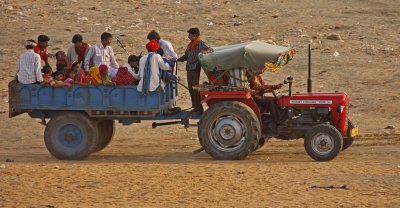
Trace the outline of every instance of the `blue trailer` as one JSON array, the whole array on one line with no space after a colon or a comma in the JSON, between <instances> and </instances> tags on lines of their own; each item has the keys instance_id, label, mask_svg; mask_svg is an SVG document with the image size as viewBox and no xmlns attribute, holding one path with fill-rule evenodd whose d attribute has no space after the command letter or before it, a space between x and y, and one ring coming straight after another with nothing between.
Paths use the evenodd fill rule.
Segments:
<instances>
[{"instance_id":1,"label":"blue trailer","mask_svg":"<svg viewBox=\"0 0 400 208\"><path fill-rule=\"evenodd\" d=\"M44 134L45 145L51 154L58 159L69 160L77 160L86 158L92 153L97 152L105 148L110 142L114 134L115 128L115 121L118 121L124 125L129 125L133 123L138 123L142 120L176 120L167 122L153 123L153 128L159 125L182 124L187 128L189 125L190 112L182 111L176 105L176 97L178 92L177 83L167 83L164 89L160 88L153 92L146 94L137 91L137 86L132 85L128 86L90 86L84 87L78 86L57 88L55 87L44 87L39 84L22 84L11 81L9 84L9 117L11 118L23 113L28 113L30 117L42 119L42 121L51 120L47 123L43 122L46 126Z\"/></svg>"}]
</instances>

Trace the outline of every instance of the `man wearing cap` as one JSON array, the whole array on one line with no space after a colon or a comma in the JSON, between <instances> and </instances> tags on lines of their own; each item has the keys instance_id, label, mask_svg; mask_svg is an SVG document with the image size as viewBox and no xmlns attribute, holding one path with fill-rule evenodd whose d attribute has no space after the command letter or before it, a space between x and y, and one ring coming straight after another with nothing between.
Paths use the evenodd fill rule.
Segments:
<instances>
[{"instance_id":1,"label":"man wearing cap","mask_svg":"<svg viewBox=\"0 0 400 208\"><path fill-rule=\"evenodd\" d=\"M99 66L102 64L104 64L108 66L108 72L112 80L113 79L114 79L117 73L119 66L116 60L112 47L110 46L112 41L112 36L109 32L104 32L101 36L101 42L97 44L90 47L85 57L84 63L84 67L85 71L88 71L90 67L95 66Z\"/></svg>"},{"instance_id":2,"label":"man wearing cap","mask_svg":"<svg viewBox=\"0 0 400 208\"><path fill-rule=\"evenodd\" d=\"M33 49L36 45L36 42L33 40L26 40L25 44L26 49L28 50L21 55L17 65L16 75L18 80L18 82L25 84L29 84L41 82L43 81L43 79L41 71L41 58L39 54L35 53Z\"/></svg>"},{"instance_id":3,"label":"man wearing cap","mask_svg":"<svg viewBox=\"0 0 400 208\"><path fill-rule=\"evenodd\" d=\"M206 43L201 39L200 34L200 30L197 28L191 28L187 31L188 33L188 37L191 41L188 45L184 55L180 57L177 61L182 61L180 62L186 61L187 78L189 91L191 98L192 103L193 111L200 114L203 113L203 107L201 103L200 93L198 91L194 91L193 86L199 86L199 83L201 67L200 63L198 59L198 54L203 53L212 52L213 50L212 48L208 47Z\"/></svg>"},{"instance_id":4,"label":"man wearing cap","mask_svg":"<svg viewBox=\"0 0 400 208\"><path fill-rule=\"evenodd\" d=\"M48 43L50 39L48 36L44 35L39 35L38 38L38 43L34 48L34 52L40 55L42 61L44 61L45 65L49 65L48 60L48 55L47 51Z\"/></svg>"},{"instance_id":5,"label":"man wearing cap","mask_svg":"<svg viewBox=\"0 0 400 208\"><path fill-rule=\"evenodd\" d=\"M137 89L140 92L147 94L154 91L161 85L162 89L164 87L164 83L160 78L160 69L165 71L169 70L169 65L165 63L160 55L155 52L159 49L159 45L156 40L152 40L146 44L146 48L149 53L142 57L139 62L139 74L140 80Z\"/></svg>"}]
</instances>

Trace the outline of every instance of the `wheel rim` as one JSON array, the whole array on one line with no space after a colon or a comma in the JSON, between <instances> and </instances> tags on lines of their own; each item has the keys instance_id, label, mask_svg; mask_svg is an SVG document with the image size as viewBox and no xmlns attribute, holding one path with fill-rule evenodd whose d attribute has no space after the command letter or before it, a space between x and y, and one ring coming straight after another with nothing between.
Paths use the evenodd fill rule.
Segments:
<instances>
[{"instance_id":1,"label":"wheel rim","mask_svg":"<svg viewBox=\"0 0 400 208\"><path fill-rule=\"evenodd\" d=\"M216 119L211 126L210 133L210 140L213 145L218 149L222 151L229 152L235 151L235 150L240 148L243 144L246 137L246 128L242 121L238 118L234 116L223 116Z\"/></svg>"},{"instance_id":2,"label":"wheel rim","mask_svg":"<svg viewBox=\"0 0 400 208\"><path fill-rule=\"evenodd\" d=\"M334 146L334 140L330 135L322 133L321 133L314 135L312 138L311 146L314 152L315 152L321 155L326 155L330 153L333 150Z\"/></svg>"},{"instance_id":3,"label":"wheel rim","mask_svg":"<svg viewBox=\"0 0 400 208\"><path fill-rule=\"evenodd\" d=\"M78 126L74 124L66 124L60 128L57 134L57 140L63 147L70 148L76 148L80 146L82 144L84 135L82 129Z\"/></svg>"}]
</instances>

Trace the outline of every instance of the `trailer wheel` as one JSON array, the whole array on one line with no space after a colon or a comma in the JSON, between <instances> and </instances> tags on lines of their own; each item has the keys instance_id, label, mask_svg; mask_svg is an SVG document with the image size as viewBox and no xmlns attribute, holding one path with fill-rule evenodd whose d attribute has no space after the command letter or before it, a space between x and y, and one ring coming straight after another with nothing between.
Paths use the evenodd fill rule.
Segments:
<instances>
[{"instance_id":1,"label":"trailer wheel","mask_svg":"<svg viewBox=\"0 0 400 208\"><path fill-rule=\"evenodd\" d=\"M86 158L95 150L98 140L98 130L97 123L93 120L87 117L85 114L77 112L69 112L67 113L61 113L53 116L45 128L44 137L46 147L51 154L58 159L63 160L80 160Z\"/></svg>"},{"instance_id":2,"label":"trailer wheel","mask_svg":"<svg viewBox=\"0 0 400 208\"><path fill-rule=\"evenodd\" d=\"M260 123L258 118L250 107L240 102L230 102L222 102L212 105L203 115L199 122L198 133L199 139L202 146L209 155L215 159L228 160L238 160L243 159L255 149L258 144L261 133Z\"/></svg>"},{"instance_id":3,"label":"trailer wheel","mask_svg":"<svg viewBox=\"0 0 400 208\"><path fill-rule=\"evenodd\" d=\"M304 146L306 151L310 157L317 161L328 161L334 159L339 153L342 148L342 137L339 131L334 127L330 125L322 124L321 125L317 125L308 131L305 136L304 141Z\"/></svg>"},{"instance_id":4,"label":"trailer wheel","mask_svg":"<svg viewBox=\"0 0 400 208\"><path fill-rule=\"evenodd\" d=\"M97 145L94 151L95 152L97 152L102 150L109 145L114 135L115 131L115 121L113 120L105 120L98 122L98 124L99 136Z\"/></svg>"},{"instance_id":5,"label":"trailer wheel","mask_svg":"<svg viewBox=\"0 0 400 208\"><path fill-rule=\"evenodd\" d=\"M342 151L346 150L348 148L353 144L355 137L351 137L351 130L355 127L353 123L349 120L348 123L347 137L343 138L343 144Z\"/></svg>"}]
</instances>

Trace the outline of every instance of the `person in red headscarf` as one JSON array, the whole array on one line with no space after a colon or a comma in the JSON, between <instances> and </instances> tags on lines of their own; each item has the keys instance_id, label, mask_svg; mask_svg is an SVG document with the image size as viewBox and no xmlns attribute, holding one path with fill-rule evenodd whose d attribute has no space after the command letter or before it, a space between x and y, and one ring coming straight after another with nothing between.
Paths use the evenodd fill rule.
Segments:
<instances>
[{"instance_id":1,"label":"person in red headscarf","mask_svg":"<svg viewBox=\"0 0 400 208\"><path fill-rule=\"evenodd\" d=\"M143 92L145 94L155 91L159 86L164 89L165 84L160 78L160 69L165 71L169 70L169 65L165 63L160 55L155 52L159 49L159 43L155 40L151 40L146 44L146 48L149 53L142 57L139 62L139 74L140 80L137 89L139 92Z\"/></svg>"}]
</instances>

